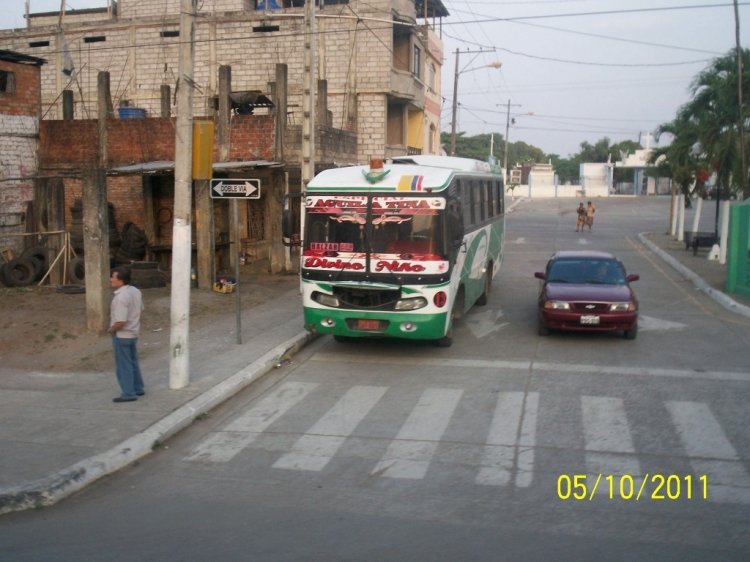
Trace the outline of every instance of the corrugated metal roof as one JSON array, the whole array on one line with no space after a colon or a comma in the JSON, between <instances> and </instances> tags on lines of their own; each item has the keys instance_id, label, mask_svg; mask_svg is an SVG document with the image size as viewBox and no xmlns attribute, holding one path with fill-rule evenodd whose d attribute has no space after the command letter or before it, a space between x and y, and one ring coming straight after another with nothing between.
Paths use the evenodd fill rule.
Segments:
<instances>
[{"instance_id":1,"label":"corrugated metal roof","mask_svg":"<svg viewBox=\"0 0 750 562\"><path fill-rule=\"evenodd\" d=\"M115 175L136 174L153 174L170 172L174 171L175 165L173 161L153 161L112 168L107 173ZM254 160L252 161L218 162L213 164L213 171L224 171L242 169L248 169L274 167L282 167L284 163L264 160Z\"/></svg>"},{"instance_id":2,"label":"corrugated metal roof","mask_svg":"<svg viewBox=\"0 0 750 562\"><path fill-rule=\"evenodd\" d=\"M0 49L0 60L22 64L30 64L40 66L48 62L44 59L12 51Z\"/></svg>"}]
</instances>

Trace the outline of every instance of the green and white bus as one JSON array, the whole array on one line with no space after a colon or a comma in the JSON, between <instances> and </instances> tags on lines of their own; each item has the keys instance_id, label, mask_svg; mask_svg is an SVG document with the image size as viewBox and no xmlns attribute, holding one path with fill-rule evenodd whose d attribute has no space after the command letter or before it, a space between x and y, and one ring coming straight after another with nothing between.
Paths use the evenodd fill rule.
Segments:
<instances>
[{"instance_id":1,"label":"green and white bus","mask_svg":"<svg viewBox=\"0 0 750 562\"><path fill-rule=\"evenodd\" d=\"M453 323L475 304L486 304L493 280L502 263L504 231L504 188L502 174L485 162L463 158L434 156L410 156L384 161L374 160L370 166L355 166L325 170L311 180L303 197L301 249L301 278L305 326L309 331L333 334L337 340L373 336L429 340L446 347L452 345Z\"/></svg>"}]
</instances>

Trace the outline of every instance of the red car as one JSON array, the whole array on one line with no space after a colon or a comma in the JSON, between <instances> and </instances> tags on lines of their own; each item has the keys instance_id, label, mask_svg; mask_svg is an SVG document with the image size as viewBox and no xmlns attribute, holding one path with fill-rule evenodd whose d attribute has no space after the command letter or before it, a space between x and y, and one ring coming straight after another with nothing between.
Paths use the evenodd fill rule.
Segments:
<instances>
[{"instance_id":1,"label":"red car","mask_svg":"<svg viewBox=\"0 0 750 562\"><path fill-rule=\"evenodd\" d=\"M595 331L622 331L627 339L636 339L638 323L638 301L629 284L639 279L638 274L627 274L621 261L610 253L590 251L559 251L551 257L544 272L536 272L534 276L543 281L538 301L538 335L548 335L550 330Z\"/></svg>"}]
</instances>

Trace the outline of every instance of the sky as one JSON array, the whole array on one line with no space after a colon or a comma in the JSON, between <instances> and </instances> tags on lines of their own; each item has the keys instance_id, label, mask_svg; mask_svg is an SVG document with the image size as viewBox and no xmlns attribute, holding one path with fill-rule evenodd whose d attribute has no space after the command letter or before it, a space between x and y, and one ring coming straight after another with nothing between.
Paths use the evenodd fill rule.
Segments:
<instances>
[{"instance_id":1,"label":"sky","mask_svg":"<svg viewBox=\"0 0 750 562\"><path fill-rule=\"evenodd\" d=\"M522 141L563 158L578 152L583 141L593 144L606 136L613 143L630 140L646 144L646 134L674 118L680 106L690 100L690 83L715 58L735 48L735 11L730 0L442 0L450 14L438 29L444 43L441 130L451 131L456 49L460 50L456 130L471 135L508 132L510 142ZM0 29L25 27L24 10L25 0L3 0L4 9L0 13ZM750 0L739 0L740 37L743 48L750 48ZM60 10L60 0L29 0L31 13ZM66 0L69 9L107 6L107 0Z\"/></svg>"}]
</instances>

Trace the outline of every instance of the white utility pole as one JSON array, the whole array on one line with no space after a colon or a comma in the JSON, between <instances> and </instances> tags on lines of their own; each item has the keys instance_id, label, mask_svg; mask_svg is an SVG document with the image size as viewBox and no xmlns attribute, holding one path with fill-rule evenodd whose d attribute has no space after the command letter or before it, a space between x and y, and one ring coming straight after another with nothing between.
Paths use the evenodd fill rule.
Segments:
<instances>
[{"instance_id":1,"label":"white utility pole","mask_svg":"<svg viewBox=\"0 0 750 562\"><path fill-rule=\"evenodd\" d=\"M306 0L304 16L303 91L303 113L301 159L301 190L303 195L308 184L315 174L315 113L316 109L315 94L317 87L317 75L315 61L315 44L316 38L315 15L315 0ZM302 205L300 237L304 237L305 217L303 199Z\"/></svg>"},{"instance_id":2,"label":"white utility pole","mask_svg":"<svg viewBox=\"0 0 750 562\"><path fill-rule=\"evenodd\" d=\"M170 376L169 385L171 389L181 389L189 384L189 325L190 303L191 257L192 157L193 123L192 105L193 101L193 79L195 20L197 0L181 0L180 13L180 44L178 70L175 143L175 188L172 253L170 359Z\"/></svg>"}]
</instances>

